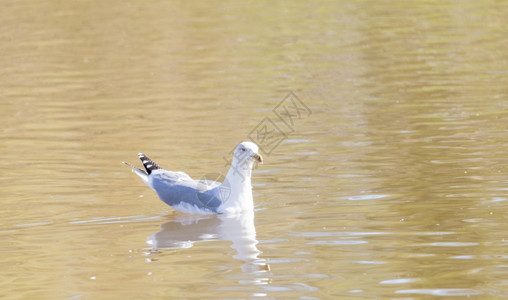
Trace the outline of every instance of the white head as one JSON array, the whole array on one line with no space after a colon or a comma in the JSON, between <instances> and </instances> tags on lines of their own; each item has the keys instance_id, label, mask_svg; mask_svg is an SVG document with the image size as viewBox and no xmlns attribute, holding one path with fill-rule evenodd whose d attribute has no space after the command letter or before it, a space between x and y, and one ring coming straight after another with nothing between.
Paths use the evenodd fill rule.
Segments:
<instances>
[{"instance_id":1,"label":"white head","mask_svg":"<svg viewBox=\"0 0 508 300\"><path fill-rule=\"evenodd\" d=\"M263 158L258 152L259 148L256 144L246 141L239 144L234 151L233 156L233 165L237 166L246 164L251 168L255 160L260 163L263 163Z\"/></svg>"}]
</instances>

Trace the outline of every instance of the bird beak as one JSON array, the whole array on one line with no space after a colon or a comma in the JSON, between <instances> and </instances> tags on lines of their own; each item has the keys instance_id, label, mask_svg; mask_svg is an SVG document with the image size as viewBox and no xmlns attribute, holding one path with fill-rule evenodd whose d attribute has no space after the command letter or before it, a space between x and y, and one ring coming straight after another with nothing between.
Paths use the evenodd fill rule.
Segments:
<instances>
[{"instance_id":1,"label":"bird beak","mask_svg":"<svg viewBox=\"0 0 508 300\"><path fill-rule=\"evenodd\" d=\"M255 153L252 157L258 162L262 164L263 163L263 159L261 155L256 153L256 155Z\"/></svg>"}]
</instances>

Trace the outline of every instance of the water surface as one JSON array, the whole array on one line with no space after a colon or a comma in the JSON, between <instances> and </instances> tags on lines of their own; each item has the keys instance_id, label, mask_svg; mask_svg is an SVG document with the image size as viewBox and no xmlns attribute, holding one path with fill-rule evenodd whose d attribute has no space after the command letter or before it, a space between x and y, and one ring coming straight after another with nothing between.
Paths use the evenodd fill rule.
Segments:
<instances>
[{"instance_id":1,"label":"water surface","mask_svg":"<svg viewBox=\"0 0 508 300\"><path fill-rule=\"evenodd\" d=\"M6 1L0 11L0 105L1 143L0 176L1 298L9 299L273 298L288 299L466 297L507 297L507 177L508 71L507 4L495 1L353 1L310 3L278 2L234 3L90 1ZM222 216L185 216L164 205L121 161L138 162L136 154L143 151L165 169L185 171L197 179L206 174L226 173L231 150L238 142L251 139L261 144L266 163L253 172L256 213L239 219ZM292 119L280 118L281 108L294 109ZM275 132L268 140L262 133Z\"/></svg>"}]
</instances>

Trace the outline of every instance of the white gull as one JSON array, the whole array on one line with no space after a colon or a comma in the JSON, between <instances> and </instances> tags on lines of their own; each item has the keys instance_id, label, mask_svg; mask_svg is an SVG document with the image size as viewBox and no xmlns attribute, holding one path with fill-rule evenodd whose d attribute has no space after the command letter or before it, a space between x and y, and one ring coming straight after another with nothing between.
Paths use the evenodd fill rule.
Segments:
<instances>
[{"instance_id":1,"label":"white gull","mask_svg":"<svg viewBox=\"0 0 508 300\"><path fill-rule=\"evenodd\" d=\"M131 167L136 174L151 188L156 192L161 200L175 209L180 212L194 214L227 214L253 210L253 203L251 179L252 168L255 162L263 163L262 157L258 152L259 149L257 145L251 142L242 142L234 150L231 166L223 182L198 181L191 178L188 174L181 172L168 171L163 169L145 155L141 153L138 154L146 170L146 171L124 162L123 163Z\"/></svg>"}]
</instances>

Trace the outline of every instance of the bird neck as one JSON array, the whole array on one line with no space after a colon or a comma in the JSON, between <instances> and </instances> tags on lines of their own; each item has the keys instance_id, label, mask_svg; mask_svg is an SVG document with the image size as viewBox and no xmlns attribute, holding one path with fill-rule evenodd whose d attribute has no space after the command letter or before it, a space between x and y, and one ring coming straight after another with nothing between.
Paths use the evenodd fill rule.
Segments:
<instances>
[{"instance_id":1,"label":"bird neck","mask_svg":"<svg viewBox=\"0 0 508 300\"><path fill-rule=\"evenodd\" d=\"M251 161L238 161L234 159L228 172L226 178L229 182L237 184L246 184L250 185L253 162Z\"/></svg>"},{"instance_id":2,"label":"bird neck","mask_svg":"<svg viewBox=\"0 0 508 300\"><path fill-rule=\"evenodd\" d=\"M253 162L249 161L238 162L234 159L223 184L227 184L231 189L230 195L223 205L223 211L234 213L253 209L253 203L251 179L252 168Z\"/></svg>"}]
</instances>

